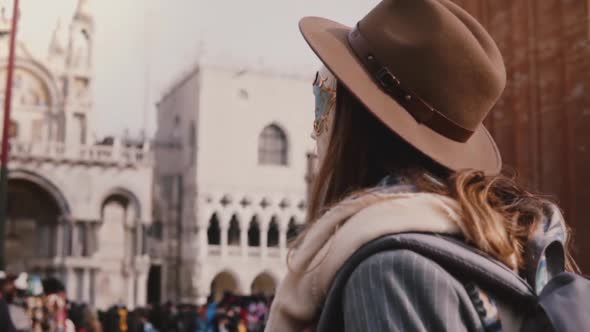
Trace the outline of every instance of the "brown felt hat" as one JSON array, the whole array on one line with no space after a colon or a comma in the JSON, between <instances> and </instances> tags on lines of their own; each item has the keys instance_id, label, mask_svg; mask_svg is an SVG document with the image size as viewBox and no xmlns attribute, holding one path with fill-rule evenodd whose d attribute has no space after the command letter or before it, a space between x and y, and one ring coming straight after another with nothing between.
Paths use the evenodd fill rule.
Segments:
<instances>
[{"instance_id":1,"label":"brown felt hat","mask_svg":"<svg viewBox=\"0 0 590 332\"><path fill-rule=\"evenodd\" d=\"M300 28L304 38L330 71L381 121L410 144L450 170L473 169L482 170L489 174L497 174L502 168L501 156L494 141L481 122L498 100L505 86L506 78L505 67L498 47L484 28L471 16L457 5L445 0L383 0L353 28L320 17L305 17L300 22Z\"/></svg>"}]
</instances>

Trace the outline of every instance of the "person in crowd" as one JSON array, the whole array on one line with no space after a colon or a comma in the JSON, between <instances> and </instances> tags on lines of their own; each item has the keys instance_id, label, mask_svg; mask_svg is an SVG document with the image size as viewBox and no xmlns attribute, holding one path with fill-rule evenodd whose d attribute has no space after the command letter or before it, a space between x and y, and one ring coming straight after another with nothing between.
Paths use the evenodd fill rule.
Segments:
<instances>
[{"instance_id":1,"label":"person in crowd","mask_svg":"<svg viewBox=\"0 0 590 332\"><path fill-rule=\"evenodd\" d=\"M217 302L214 301L212 297L210 297L208 303L207 311L206 316L206 327L208 332L217 332L218 326L217 328L218 323L217 314L218 310L218 306Z\"/></svg>"},{"instance_id":2,"label":"person in crowd","mask_svg":"<svg viewBox=\"0 0 590 332\"><path fill-rule=\"evenodd\" d=\"M196 308L196 316L195 318L196 332L206 332L207 330L207 322L206 317L207 313L207 309L205 305L199 304Z\"/></svg>"},{"instance_id":3,"label":"person in crowd","mask_svg":"<svg viewBox=\"0 0 590 332\"><path fill-rule=\"evenodd\" d=\"M9 310L8 304L6 301L6 294L10 293L12 286L7 279L7 275L4 271L0 271L0 331L12 332L16 332L16 329L12 321Z\"/></svg>"},{"instance_id":4,"label":"person in crowd","mask_svg":"<svg viewBox=\"0 0 590 332\"><path fill-rule=\"evenodd\" d=\"M9 275L8 278L9 282L12 282L11 293L10 295L9 306L10 315L17 331L30 331L32 327L32 320L27 313L27 302L26 300L28 288L28 273L22 273L18 275Z\"/></svg>"},{"instance_id":5,"label":"person in crowd","mask_svg":"<svg viewBox=\"0 0 590 332\"><path fill-rule=\"evenodd\" d=\"M208 304L204 303L200 305L180 304L175 304L168 302L162 305L149 305L145 308L137 308L133 310L128 310L121 306L117 305L111 307L105 311L95 311L85 304L71 304L69 317L86 331L138 332L149 331L190 332L216 332L220 331L239 332L247 331L252 332L263 331L265 315L268 311L268 307L265 296L243 296L227 293L219 303L212 301ZM255 322L251 322L251 316L255 318Z\"/></svg>"},{"instance_id":6,"label":"person in crowd","mask_svg":"<svg viewBox=\"0 0 590 332\"><path fill-rule=\"evenodd\" d=\"M165 307L164 311L165 315L164 322L164 330L166 331L177 332L178 330L178 321L177 323L178 315L178 311L175 305L170 301L169 301L165 303L164 307Z\"/></svg>"},{"instance_id":7,"label":"person in crowd","mask_svg":"<svg viewBox=\"0 0 590 332\"><path fill-rule=\"evenodd\" d=\"M215 331L218 332L231 332L230 327L230 318L226 312L221 310L218 314L216 329Z\"/></svg>"},{"instance_id":8,"label":"person in crowd","mask_svg":"<svg viewBox=\"0 0 590 332\"><path fill-rule=\"evenodd\" d=\"M85 332L103 332L103 329L99 319L97 311L93 309L87 305L83 305L83 324Z\"/></svg>"},{"instance_id":9,"label":"person in crowd","mask_svg":"<svg viewBox=\"0 0 590 332\"><path fill-rule=\"evenodd\" d=\"M47 309L48 318L50 326L50 330L69 332L76 332L76 327L68 316L68 301L65 287L61 281L53 277L50 277L43 280L43 287L45 294L45 306Z\"/></svg>"},{"instance_id":10,"label":"person in crowd","mask_svg":"<svg viewBox=\"0 0 590 332\"><path fill-rule=\"evenodd\" d=\"M547 256L535 244L552 243L566 249L569 232L557 207L542 196L532 194L510 177L502 174L501 156L491 136L481 123L500 97L506 82L506 73L502 57L493 39L475 19L457 5L445 0L383 0L353 28L323 18L309 17L300 20L300 29L305 39L324 64L316 74L313 86L316 105L312 136L316 139L319 167L309 205L309 225L292 246L288 259L289 273L279 286L265 330L283 332L319 329L342 325L344 331L480 331L499 324L499 317L479 317L484 312L497 312L496 301L487 301L488 295L479 288L469 288L433 260L414 250L390 249L358 256L375 246L409 238L395 234L414 232L438 234L411 239L427 239L420 246L429 248L439 240L468 252L482 252L479 269L494 261L518 283L517 271L529 282L524 288L544 287L552 276L543 260ZM557 261L572 271L576 266L566 253L555 251ZM517 313L511 301L506 301L507 311Z\"/></svg>"},{"instance_id":11,"label":"person in crowd","mask_svg":"<svg viewBox=\"0 0 590 332\"><path fill-rule=\"evenodd\" d=\"M68 317L76 327L80 328L84 328L84 312L86 305L81 303L69 303L67 313Z\"/></svg>"},{"instance_id":12,"label":"person in crowd","mask_svg":"<svg viewBox=\"0 0 590 332\"><path fill-rule=\"evenodd\" d=\"M156 304L152 305L149 311L149 315L148 317L150 321L154 325L155 329L160 331L164 331L164 316L165 314L163 308L160 304Z\"/></svg>"},{"instance_id":13,"label":"person in crowd","mask_svg":"<svg viewBox=\"0 0 590 332\"><path fill-rule=\"evenodd\" d=\"M141 327L138 331L145 332L157 332L157 331L153 324L149 321L148 314L146 310L139 310L138 313L139 320Z\"/></svg>"}]
</instances>

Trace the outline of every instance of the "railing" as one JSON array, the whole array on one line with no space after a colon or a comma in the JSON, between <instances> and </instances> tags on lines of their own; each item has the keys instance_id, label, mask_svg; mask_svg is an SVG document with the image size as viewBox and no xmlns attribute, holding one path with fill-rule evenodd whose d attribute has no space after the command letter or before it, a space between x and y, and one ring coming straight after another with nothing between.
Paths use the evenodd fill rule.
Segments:
<instances>
[{"instance_id":1,"label":"railing","mask_svg":"<svg viewBox=\"0 0 590 332\"><path fill-rule=\"evenodd\" d=\"M228 255L231 256L240 256L242 255L241 250L241 248L237 246L228 246Z\"/></svg>"},{"instance_id":2,"label":"railing","mask_svg":"<svg viewBox=\"0 0 590 332\"><path fill-rule=\"evenodd\" d=\"M221 247L217 245L209 245L208 248L208 255L211 256L221 256Z\"/></svg>"},{"instance_id":3,"label":"railing","mask_svg":"<svg viewBox=\"0 0 590 332\"><path fill-rule=\"evenodd\" d=\"M95 164L103 164L129 166L146 165L150 165L152 161L152 154L148 147L142 148L128 148L117 145L110 146L92 145L68 145L58 142L41 142L37 143L17 141L11 141L10 148L10 152L11 158L16 159L35 160L65 162Z\"/></svg>"},{"instance_id":4,"label":"railing","mask_svg":"<svg viewBox=\"0 0 590 332\"><path fill-rule=\"evenodd\" d=\"M241 247L237 246L227 246L226 254L230 257L242 257L244 254ZM251 258L262 258L262 251L263 251L261 247L247 247L245 254ZM217 245L208 245L207 252L209 257L221 257L222 253L221 246ZM269 258L281 258L281 252L280 248L272 247L266 249L268 259Z\"/></svg>"},{"instance_id":5,"label":"railing","mask_svg":"<svg viewBox=\"0 0 590 332\"><path fill-rule=\"evenodd\" d=\"M262 251L260 247L248 247L248 251L247 252L249 257L261 257L261 255Z\"/></svg>"},{"instance_id":6,"label":"railing","mask_svg":"<svg viewBox=\"0 0 590 332\"><path fill-rule=\"evenodd\" d=\"M268 248L268 256L271 257L276 258L280 257L280 249L278 248Z\"/></svg>"}]
</instances>

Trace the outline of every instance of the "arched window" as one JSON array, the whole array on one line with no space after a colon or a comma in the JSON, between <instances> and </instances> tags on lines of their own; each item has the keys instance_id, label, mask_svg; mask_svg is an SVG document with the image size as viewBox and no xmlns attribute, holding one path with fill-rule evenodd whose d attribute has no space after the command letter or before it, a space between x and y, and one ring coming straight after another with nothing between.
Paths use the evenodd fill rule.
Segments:
<instances>
[{"instance_id":1,"label":"arched window","mask_svg":"<svg viewBox=\"0 0 590 332\"><path fill-rule=\"evenodd\" d=\"M265 127L259 137L258 156L259 164L266 165L287 165L288 159L288 144L286 135L282 129L275 124Z\"/></svg>"},{"instance_id":2,"label":"arched window","mask_svg":"<svg viewBox=\"0 0 590 332\"><path fill-rule=\"evenodd\" d=\"M221 241L220 232L220 227L218 219L216 214L213 214L210 219L208 228L207 232L208 242L209 245L220 245Z\"/></svg>"},{"instance_id":3,"label":"arched window","mask_svg":"<svg viewBox=\"0 0 590 332\"><path fill-rule=\"evenodd\" d=\"M270 247L278 247L279 243L279 231L278 222L276 221L276 217L273 217L270 224L268 229L267 240L267 246Z\"/></svg>"},{"instance_id":4,"label":"arched window","mask_svg":"<svg viewBox=\"0 0 590 332\"><path fill-rule=\"evenodd\" d=\"M260 230L257 218L258 217L254 216L251 221L249 226L248 233L248 246L255 247L259 247L260 245Z\"/></svg>"},{"instance_id":5,"label":"arched window","mask_svg":"<svg viewBox=\"0 0 590 332\"><path fill-rule=\"evenodd\" d=\"M138 254L136 233L137 227L137 208L134 204L131 197L124 193L117 192L112 194L106 198L102 205L102 223L98 232L97 237L99 246L98 250L112 257L124 258L129 261ZM70 238L72 242L71 251L71 255L78 256L82 255L80 245L84 242L80 234L81 230L80 225L72 224ZM123 248L118 247L123 243ZM94 247L89 251L94 251Z\"/></svg>"},{"instance_id":6,"label":"arched window","mask_svg":"<svg viewBox=\"0 0 590 332\"><path fill-rule=\"evenodd\" d=\"M233 215L230 221L230 226L228 230L228 245L233 246L239 246L240 244L240 226L238 221L236 215Z\"/></svg>"}]
</instances>

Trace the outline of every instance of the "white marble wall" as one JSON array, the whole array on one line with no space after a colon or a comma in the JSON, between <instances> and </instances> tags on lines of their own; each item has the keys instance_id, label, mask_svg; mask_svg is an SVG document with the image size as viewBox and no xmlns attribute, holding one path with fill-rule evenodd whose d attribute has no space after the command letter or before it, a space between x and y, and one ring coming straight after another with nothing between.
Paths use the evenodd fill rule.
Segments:
<instances>
[{"instance_id":1,"label":"white marble wall","mask_svg":"<svg viewBox=\"0 0 590 332\"><path fill-rule=\"evenodd\" d=\"M262 273L278 283L286 271L285 259L287 254L286 231L292 217L299 225L305 219L306 171L306 154L313 150L314 144L310 137L313 119L312 73L305 73L303 78L287 77L271 73L260 73L208 66L197 67L165 95L159 104L157 139L163 142L175 139L184 144L174 148L160 148L156 154L156 193L163 194L164 178L173 174L181 174L183 178L184 197L183 206L183 261L193 266L190 278L183 279L182 283L189 283L193 298L208 296L212 282L216 276L225 273L235 279L239 293L249 294L253 280ZM259 133L268 125L276 125L285 133L288 147L287 165L259 165L258 160ZM215 213L219 217L221 232L221 246L207 245L207 231L209 219ZM247 231L253 215L257 216L262 235L260 248L247 247ZM270 220L274 216L279 224L280 242L278 248L266 248L266 234ZM241 230L241 246L228 246L227 231L233 214L237 217ZM191 149L191 133L190 126L196 124L195 153ZM165 269L165 279L175 278L175 269ZM175 300L174 289L165 289L165 298ZM158 202L168 200L166 196L156 196ZM163 222L175 223L164 217Z\"/></svg>"}]
</instances>

